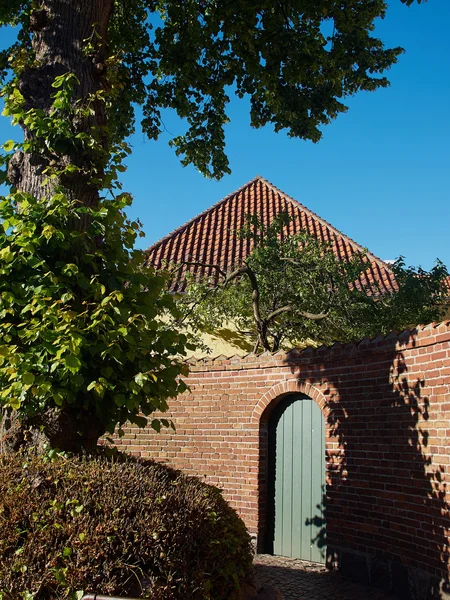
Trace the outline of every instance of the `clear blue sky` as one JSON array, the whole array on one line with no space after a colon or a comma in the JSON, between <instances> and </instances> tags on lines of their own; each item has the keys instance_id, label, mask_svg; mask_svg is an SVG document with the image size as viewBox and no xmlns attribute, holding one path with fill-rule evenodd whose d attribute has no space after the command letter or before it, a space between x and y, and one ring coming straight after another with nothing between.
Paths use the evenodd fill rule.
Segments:
<instances>
[{"instance_id":1,"label":"clear blue sky","mask_svg":"<svg viewBox=\"0 0 450 600\"><path fill-rule=\"evenodd\" d=\"M146 247L259 174L302 203L381 258L392 259L402 254L408 263L430 268L437 256L450 267L450 55L449 42L450 0L433 0L407 8L397 0L390 0L386 19L378 23L377 32L389 47L401 45L407 51L387 74L392 83L389 88L370 93L362 93L349 101L349 111L324 129L323 139L317 144L288 138L284 133L276 134L269 128L254 130L250 128L247 102L235 99L229 109L230 123L227 127L227 147L232 173L219 182L206 180L192 167L183 168L167 143L171 136L168 132L156 142L147 140L140 132L132 137L133 154L128 161L128 170L123 176L124 190L133 193L134 201L130 214L141 219L146 235L139 244ZM167 113L164 124L173 136L183 132L181 121ZM20 133L11 131L6 118L0 119L0 139L19 138ZM6 32L1 29L2 42L6 41Z\"/></svg>"}]
</instances>

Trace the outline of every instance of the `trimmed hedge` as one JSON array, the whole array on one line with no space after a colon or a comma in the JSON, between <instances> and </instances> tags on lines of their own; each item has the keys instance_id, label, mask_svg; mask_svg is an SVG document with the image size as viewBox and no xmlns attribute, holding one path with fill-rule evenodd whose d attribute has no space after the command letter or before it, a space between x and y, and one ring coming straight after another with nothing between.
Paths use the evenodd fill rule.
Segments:
<instances>
[{"instance_id":1,"label":"trimmed hedge","mask_svg":"<svg viewBox=\"0 0 450 600\"><path fill-rule=\"evenodd\" d=\"M219 599L228 598L239 585L239 581L250 575L253 555L250 538L243 523L214 487L157 463L137 461L131 458L58 458L52 461L36 456L12 455L0 457L0 600L32 599L53 600L82 597L82 592L150 598L154 600Z\"/></svg>"}]
</instances>

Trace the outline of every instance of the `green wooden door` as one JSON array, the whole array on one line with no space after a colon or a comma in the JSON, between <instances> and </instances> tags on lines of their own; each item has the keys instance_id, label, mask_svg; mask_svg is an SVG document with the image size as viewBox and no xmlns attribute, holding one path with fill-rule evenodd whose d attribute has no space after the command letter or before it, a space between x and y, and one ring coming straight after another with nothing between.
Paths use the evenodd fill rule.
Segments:
<instances>
[{"instance_id":1,"label":"green wooden door","mask_svg":"<svg viewBox=\"0 0 450 600\"><path fill-rule=\"evenodd\" d=\"M274 416L275 453L274 510L274 537L273 550L276 555L292 557L314 562L324 563L326 550L324 509L325 485L325 421L320 409L314 401L303 395L290 396L279 406Z\"/></svg>"}]
</instances>

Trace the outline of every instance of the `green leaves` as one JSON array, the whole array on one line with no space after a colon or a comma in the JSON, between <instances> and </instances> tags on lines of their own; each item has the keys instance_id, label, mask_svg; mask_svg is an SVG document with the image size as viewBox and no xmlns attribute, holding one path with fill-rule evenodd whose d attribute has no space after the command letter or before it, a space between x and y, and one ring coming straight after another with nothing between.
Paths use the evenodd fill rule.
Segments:
<instances>
[{"instance_id":1,"label":"green leaves","mask_svg":"<svg viewBox=\"0 0 450 600\"><path fill-rule=\"evenodd\" d=\"M4 261L6 263L10 263L14 258L14 254L11 250L11 246L6 246L0 250L0 261Z\"/></svg>"},{"instance_id":2,"label":"green leaves","mask_svg":"<svg viewBox=\"0 0 450 600\"><path fill-rule=\"evenodd\" d=\"M73 373L77 373L81 366L81 362L76 356L69 354L64 358L64 362L67 368Z\"/></svg>"},{"instance_id":3,"label":"green leaves","mask_svg":"<svg viewBox=\"0 0 450 600\"><path fill-rule=\"evenodd\" d=\"M338 259L330 246L305 233L289 236L285 228L291 219L281 212L268 227L263 226L257 216L249 216L247 226L237 235L254 241L254 250L245 262L243 272L227 273L227 278L216 286L210 281L192 283L178 303L185 320L194 332L206 331L218 333L225 323L232 323L237 330L250 339L254 348L276 351L281 347L290 347L309 344L344 342L436 320L443 316L446 304L448 273L444 265L438 261L430 272L405 266L401 259L392 267L399 290L381 294L374 284L366 290L354 285L367 267L367 258L361 253L344 262Z\"/></svg>"},{"instance_id":4,"label":"green leaves","mask_svg":"<svg viewBox=\"0 0 450 600\"><path fill-rule=\"evenodd\" d=\"M131 420L144 427L147 420L140 415L168 409L166 400L185 388L178 378L182 372L186 338L161 318L174 310L173 299L165 291L166 280L143 266L143 254L131 248L140 226L129 221L122 210L130 203L127 195L107 201L89 212L92 223L86 233L72 237L71 220L78 214L86 214L86 209L68 201L64 194L59 192L45 202L22 194L20 200L26 210L17 210L17 194L10 195L0 202L0 219L14 226L0 231L0 406L18 409L21 414L34 415L50 407L82 409L101 419L105 431ZM98 248L91 241L100 226L105 235Z\"/></svg>"},{"instance_id":5,"label":"green leaves","mask_svg":"<svg viewBox=\"0 0 450 600\"><path fill-rule=\"evenodd\" d=\"M119 140L134 130L134 112L131 108L133 101L143 106L142 128L150 139L157 139L164 129L161 112L169 107L186 121L186 130L170 142L184 165L192 164L206 176L218 178L230 171L225 151L225 127L228 120L227 109L232 91L240 98L249 97L251 123L255 128L270 124L277 131L285 129L288 135L317 142L321 138L323 127L347 110L345 99L363 90L372 91L389 84L382 74L397 61L402 49L398 47L388 48L373 34L374 22L386 14L385 0L344 0L340 2L288 1L279 6L269 2L241 2L237 10L236 4L212 1L181 3L168 0L156 3L132 0L124 4L116 1L108 33L111 54L109 68L114 77L116 99L108 106L112 135ZM415 0L400 0L409 5Z\"/></svg>"},{"instance_id":6,"label":"green leaves","mask_svg":"<svg viewBox=\"0 0 450 600\"><path fill-rule=\"evenodd\" d=\"M2 147L5 152L9 152L13 150L15 145L15 142L12 140L8 140L8 141L4 143Z\"/></svg>"},{"instance_id":7,"label":"green leaves","mask_svg":"<svg viewBox=\"0 0 450 600\"><path fill-rule=\"evenodd\" d=\"M187 121L187 132L171 141L184 165L192 163L207 177L220 177L229 171L225 150L224 129L227 122L227 108L230 89L240 98L249 96L251 124L256 128L269 124L277 131L285 129L290 137L298 137L316 142L322 137L322 127L347 110L344 100L362 90L375 90L388 84L387 79L379 76L398 60L402 48L385 48L381 40L373 37L373 25L377 18L385 16L385 0L368 0L318 3L314 0L299 3L292 0L276 6L270 3L241 2L237 11L235 4L211 2L182 4L166 0L149 9L165 17L151 15L158 25L155 29L155 42L149 39L148 32L140 23L132 23L141 31L139 48L133 47L128 77L137 90L141 91L141 80L135 66L144 71L150 81L144 101L143 130L152 138L157 138L162 128L161 109L171 108ZM127 18L119 11L113 22L114 39L119 46L129 47L129 36L133 15ZM333 24L328 35L324 33L329 22Z\"/></svg>"},{"instance_id":8,"label":"green leaves","mask_svg":"<svg viewBox=\"0 0 450 600\"><path fill-rule=\"evenodd\" d=\"M78 119L87 118L95 112L94 101L104 103L108 119L108 133L113 143L118 144L134 130L134 102L143 106L142 128L149 138L156 140L164 129L161 112L169 107L187 122L187 130L171 142L184 165L193 163L205 176L218 178L229 171L225 150L225 128L231 89L240 98L249 96L251 124L256 128L271 124L277 132L285 128L289 136L318 142L323 127L347 109L344 100L362 90L375 90L389 84L382 74L397 61L402 48L385 48L381 40L373 36L374 22L385 14L385 0L345 0L341 2L288 1L279 6L264 2L244 2L239 5L211 1L182 3L166 0L157 3L140 0L129 0L125 3L115 2L108 29L108 55L105 60L107 86L78 108ZM0 12L0 22L18 25L19 41L9 49L0 53L0 74L5 78L12 68L14 75L7 90L4 114L25 125L36 137L44 141L51 154L79 152L102 155L102 134L97 131L72 131L70 118L74 108L73 97L78 81L73 73L58 75L52 83L52 114L34 109L25 111L23 99L14 78L33 64L33 55L30 51L29 2L8 0L6 9ZM101 40L96 37L78 41L83 47L85 60L91 63ZM125 166L112 160L101 182L113 181ZM76 173L80 168L74 164L66 165L66 171ZM334 24L328 34L324 33L329 23ZM400 0L411 5L414 0ZM109 162L107 151L102 158Z\"/></svg>"},{"instance_id":9,"label":"green leaves","mask_svg":"<svg viewBox=\"0 0 450 600\"><path fill-rule=\"evenodd\" d=\"M24 373L22 376L22 380L23 384L29 386L33 384L35 380L35 376L31 373Z\"/></svg>"},{"instance_id":10,"label":"green leaves","mask_svg":"<svg viewBox=\"0 0 450 600\"><path fill-rule=\"evenodd\" d=\"M8 2L8 10L0 8L0 21L18 25L19 40L13 52L0 52L0 93L4 101L3 114L27 131L24 143L6 142L0 154L0 183L5 182L14 150L27 154L35 174L39 199L25 192L31 188L26 175L11 188L11 194L0 199L0 408L15 408L21 416L33 417L56 407L62 412L87 415L100 435L130 420L144 427L151 412L167 410L167 399L186 389L180 378L186 339L164 319L174 311L173 299L165 291L165 278L144 267L145 256L134 248L137 237L142 235L139 222L129 220L124 211L132 202L131 195L120 191L118 177L126 168L123 162L131 150L122 138L129 129L132 116L131 101L144 102L146 87L141 80L139 94L135 84L147 71L136 64L126 86L128 60L141 45L150 42L149 36L135 37L147 23L148 10L140 0L131 0L124 13L122 3L116 3L111 39L118 56L105 56L106 68L93 84L79 81L70 69L55 76L31 49L30 2ZM82 59L92 73L94 55L103 44L99 33L89 40L78 40L87 45ZM35 102L34 85L46 90L47 97ZM51 34L46 42L49 57L53 51ZM123 36L124 28L132 35L127 41ZM105 122L105 112L110 116L110 123Z\"/></svg>"},{"instance_id":11,"label":"green leaves","mask_svg":"<svg viewBox=\"0 0 450 600\"><path fill-rule=\"evenodd\" d=\"M402 256L392 266L398 288L395 293L387 294L380 298L375 316L380 324L380 330L402 329L422 323L437 321L445 317L448 294L449 273L445 265L437 259L431 271L426 271L420 267L406 266Z\"/></svg>"}]
</instances>

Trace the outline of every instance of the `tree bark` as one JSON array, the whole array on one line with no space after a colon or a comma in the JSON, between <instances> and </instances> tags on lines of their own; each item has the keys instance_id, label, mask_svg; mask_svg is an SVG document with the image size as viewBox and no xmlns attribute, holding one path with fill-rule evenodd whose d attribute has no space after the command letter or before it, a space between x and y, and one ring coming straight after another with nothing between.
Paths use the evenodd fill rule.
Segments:
<instances>
[{"instance_id":1,"label":"tree bark","mask_svg":"<svg viewBox=\"0 0 450 600\"><path fill-rule=\"evenodd\" d=\"M75 74L79 82L72 102L85 98L103 88L105 84L105 65L108 26L113 7L113 0L41 0L39 7L32 13L30 27L32 31L32 47L35 57L34 66L24 70L19 79L19 89L25 99L25 110L40 109L48 114L53 102L52 95L56 90L51 86L56 77L70 72ZM94 165L92 156L80 154L75 147L63 149L57 155L18 152L10 159L8 174L10 182L20 191L42 199L52 194L56 185L62 185L69 199L78 201L88 206L95 206L99 199L98 185L92 184L91 169ZM83 131L88 133L94 126L100 128L106 124L105 110L102 102L96 101L92 106L94 113L88 119L71 121L74 136ZM47 176L43 172L50 163L54 166L63 168L69 164L74 164L82 170L60 180L43 185ZM95 55L87 55L84 49L89 38L93 40L96 50ZM25 140L31 140L33 136L27 127L23 126Z\"/></svg>"},{"instance_id":2,"label":"tree bark","mask_svg":"<svg viewBox=\"0 0 450 600\"><path fill-rule=\"evenodd\" d=\"M104 424L100 420L90 413L81 409L74 409L68 405L62 408L51 408L33 418L19 417L16 411L7 412L1 410L0 417L0 454L6 454L27 448L37 453L43 453L47 446L69 452L77 453L84 452L94 452L97 446L98 440L105 432Z\"/></svg>"},{"instance_id":3,"label":"tree bark","mask_svg":"<svg viewBox=\"0 0 450 600\"><path fill-rule=\"evenodd\" d=\"M108 27L115 0L41 0L31 14L30 28L32 35L33 66L25 68L18 81L18 87L25 100L25 110L38 109L49 115L53 102L52 96L56 90L52 86L55 78L67 73L74 73L79 82L75 89L73 103L87 98L105 87ZM56 152L47 151L43 147L39 153L16 152L8 164L8 178L10 183L20 191L41 200L51 197L56 187L63 188L68 199L93 208L99 203L99 185L92 182L93 170L101 179L105 161L87 152L80 152L75 141ZM39 452L45 440L53 447L75 452L94 447L105 430L99 419L81 409L75 410L69 405L62 408L51 408L34 419L18 418L17 414L10 414L0 411L0 452L15 451L20 447L33 445ZM101 132L106 124L105 104L98 99L90 105L94 112L87 118L73 117L70 122L73 140L79 132ZM48 176L43 171L50 165L60 171L69 164L75 165L80 169L72 174L64 174L58 179L44 183ZM87 217L82 219L72 219L70 223L74 229L82 230L87 228L89 221ZM25 141L33 140L33 133L22 123ZM87 40L91 40L96 51L88 55L85 49ZM106 150L108 141L106 134L102 139Z\"/></svg>"}]
</instances>

